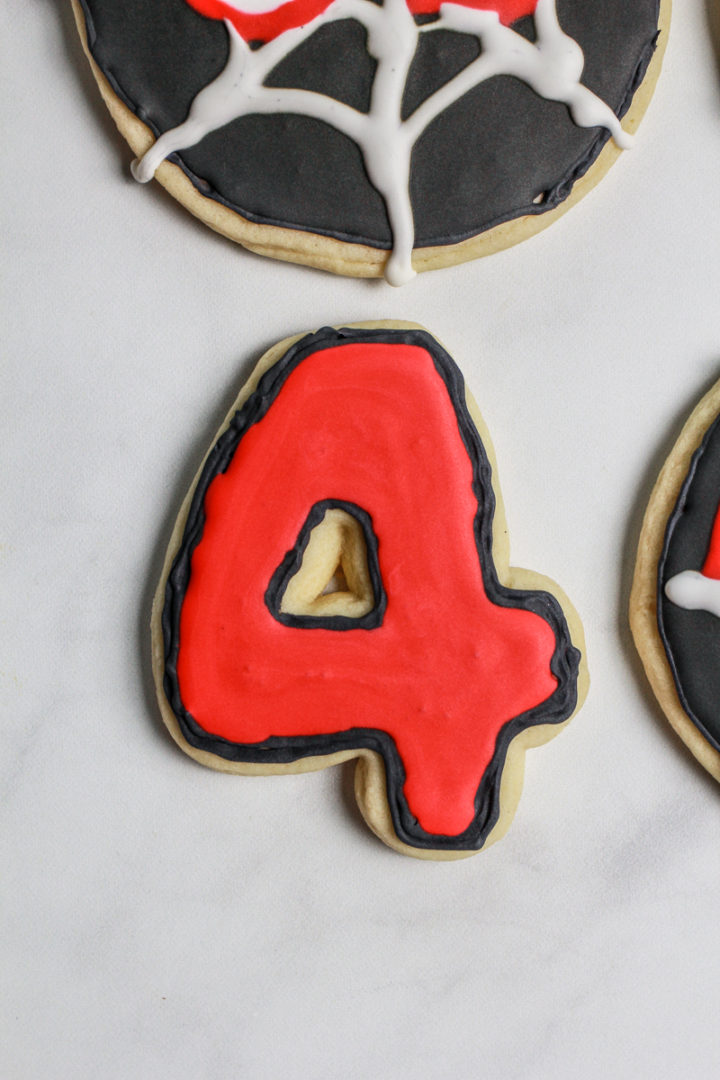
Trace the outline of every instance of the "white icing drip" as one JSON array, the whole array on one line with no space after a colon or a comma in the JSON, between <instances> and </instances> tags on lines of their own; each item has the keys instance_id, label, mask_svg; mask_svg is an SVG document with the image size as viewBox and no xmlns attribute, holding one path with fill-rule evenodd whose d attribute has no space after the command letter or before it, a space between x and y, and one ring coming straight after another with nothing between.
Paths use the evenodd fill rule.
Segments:
<instances>
[{"instance_id":1,"label":"white icing drip","mask_svg":"<svg viewBox=\"0 0 720 1080\"><path fill-rule=\"evenodd\" d=\"M720 618L720 580L708 577L697 571L691 570L685 570L669 579L665 586L665 594L671 602L687 610L704 610Z\"/></svg>"},{"instance_id":2,"label":"white icing drip","mask_svg":"<svg viewBox=\"0 0 720 1080\"><path fill-rule=\"evenodd\" d=\"M419 30L404 0L384 0L383 20L368 32L367 50L377 63L366 130L359 142L369 179L384 198L391 228L393 247L385 267L385 278L391 286L404 285L416 275L411 263L414 244L414 224L409 192L410 163L413 141L401 115L402 100L411 63L416 52Z\"/></svg>"},{"instance_id":3,"label":"white icing drip","mask_svg":"<svg viewBox=\"0 0 720 1080\"><path fill-rule=\"evenodd\" d=\"M455 3L442 4L438 21L418 27L404 0L385 0L382 8L366 0L337 0L306 26L291 29L256 50L251 50L229 21L225 21L230 40L228 62L220 75L197 94L183 124L164 133L140 160L133 162L132 171L137 181L148 182L167 155L198 143L205 135L239 117L250 114L289 113L312 117L326 122L355 141L361 150L368 177L385 201L394 244L384 271L391 285L402 285L413 277L414 226L409 190L410 161L413 146L430 123L469 90L494 75L507 74L523 79L542 98L566 104L576 125L586 127L606 127L620 148L627 148L633 143L610 108L580 82L585 59L579 45L560 29L554 0L539 0L534 16L537 39L534 44L501 23L497 13L464 7ZM326 22L354 18L367 29L366 51L377 61L368 114L319 93L300 89L265 87L264 81L275 66ZM403 94L420 33L442 29L476 35L482 42L482 54L429 97L404 121L401 116ZM239 10L270 10L277 0L253 0L254 7L236 4Z\"/></svg>"}]
</instances>

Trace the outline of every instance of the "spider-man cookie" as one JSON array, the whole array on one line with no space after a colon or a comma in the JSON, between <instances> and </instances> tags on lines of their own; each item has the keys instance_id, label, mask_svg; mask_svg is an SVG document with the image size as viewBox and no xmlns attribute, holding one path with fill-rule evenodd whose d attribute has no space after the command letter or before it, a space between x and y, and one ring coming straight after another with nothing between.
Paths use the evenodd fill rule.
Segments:
<instances>
[{"instance_id":1,"label":"spider-man cookie","mask_svg":"<svg viewBox=\"0 0 720 1080\"><path fill-rule=\"evenodd\" d=\"M668 719L693 754L716 779L720 780L720 561L720 385L719 381L693 411L661 472L651 496L642 528L631 598L630 617L635 641L654 691Z\"/></svg>"},{"instance_id":2,"label":"spider-man cookie","mask_svg":"<svg viewBox=\"0 0 720 1080\"><path fill-rule=\"evenodd\" d=\"M505 529L487 436L454 362L427 332L403 323L321 331L281 343L262 359L231 411L191 487L174 531L153 612L154 668L162 714L176 741L194 758L218 769L246 774L309 771L355 758L357 800L370 827L393 848L422 858L454 858L475 852L504 834L519 798L525 749L547 741L569 719L584 694L586 681L581 626L553 582L508 566Z\"/></svg>"},{"instance_id":3,"label":"spider-man cookie","mask_svg":"<svg viewBox=\"0 0 720 1080\"><path fill-rule=\"evenodd\" d=\"M399 285L418 271L451 264L509 246L548 224L588 190L630 140L649 99L664 47L670 0L460 0L442 4L437 0L113 0L74 0L83 36L99 85L119 127L138 157L132 171L141 182L156 177L184 204L218 231L259 252L356 276L385 276Z\"/></svg>"}]
</instances>

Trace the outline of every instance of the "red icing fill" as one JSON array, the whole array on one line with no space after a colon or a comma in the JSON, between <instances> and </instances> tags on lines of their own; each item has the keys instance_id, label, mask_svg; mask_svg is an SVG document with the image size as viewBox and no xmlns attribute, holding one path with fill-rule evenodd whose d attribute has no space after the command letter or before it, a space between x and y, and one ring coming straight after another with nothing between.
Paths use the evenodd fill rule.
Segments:
<instances>
[{"instance_id":1,"label":"red icing fill","mask_svg":"<svg viewBox=\"0 0 720 1080\"><path fill-rule=\"evenodd\" d=\"M417 345L349 343L313 353L291 372L265 416L245 433L226 472L213 478L206 495L204 532L192 556L190 580L181 613L178 679L183 704L204 730L236 743L256 743L272 736L330 734L355 727L380 729L392 735L407 773L404 791L410 810L428 833L458 835L473 822L475 796L502 724L549 698L558 684L549 667L555 644L554 632L542 617L522 609L494 605L485 594L473 528L478 503L472 489L473 471L449 394L428 353ZM273 619L263 597L273 574L296 540L313 504L329 498L357 504L371 514L388 605L379 628L341 631L288 627Z\"/></svg>"},{"instance_id":2,"label":"red icing fill","mask_svg":"<svg viewBox=\"0 0 720 1080\"><path fill-rule=\"evenodd\" d=\"M498 13L500 20L507 27L520 18L534 13L538 0L450 0L448 1L479 10L494 11ZM414 15L437 13L442 3L448 0L405 0L409 9Z\"/></svg>"},{"instance_id":3,"label":"red icing fill","mask_svg":"<svg viewBox=\"0 0 720 1080\"><path fill-rule=\"evenodd\" d=\"M702 569L702 573L709 578L720 579L720 507L719 505L714 521L709 545L705 560Z\"/></svg>"},{"instance_id":4,"label":"red icing fill","mask_svg":"<svg viewBox=\"0 0 720 1080\"><path fill-rule=\"evenodd\" d=\"M269 41L288 30L308 23L328 8L333 0L289 0L285 3L279 2L275 9L264 13L243 12L240 0L236 6L223 0L186 0L193 8L206 17L221 20L228 19L246 41ZM461 5L482 10L497 11L502 23L507 25L524 16L533 13L537 5L537 0L453 0ZM437 13L443 0L406 0L409 10L415 15Z\"/></svg>"},{"instance_id":5,"label":"red icing fill","mask_svg":"<svg viewBox=\"0 0 720 1080\"><path fill-rule=\"evenodd\" d=\"M308 23L325 10L333 0L290 0L284 3L278 2L278 6L270 11L258 13L244 12L237 6L218 0L185 0L201 14L210 18L230 21L242 37L247 41L269 41L286 31Z\"/></svg>"}]
</instances>

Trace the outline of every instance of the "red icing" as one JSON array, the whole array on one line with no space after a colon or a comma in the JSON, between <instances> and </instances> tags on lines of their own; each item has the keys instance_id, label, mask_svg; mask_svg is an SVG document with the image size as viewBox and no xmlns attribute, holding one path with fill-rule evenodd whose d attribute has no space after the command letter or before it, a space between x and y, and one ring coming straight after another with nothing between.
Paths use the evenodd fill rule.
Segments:
<instances>
[{"instance_id":1,"label":"red icing","mask_svg":"<svg viewBox=\"0 0 720 1080\"><path fill-rule=\"evenodd\" d=\"M330 734L355 727L381 729L393 737L407 774L404 792L410 809L427 833L458 835L472 823L476 792L503 723L548 699L558 684L549 667L555 644L554 632L541 616L519 608L496 606L485 594L473 528L478 503L472 489L473 472L449 394L428 353L417 345L348 343L313 353L291 372L265 416L245 433L226 472L213 478L206 495L204 532L192 556L190 579L180 617L178 680L184 706L204 730L236 743L256 743L269 737ZM274 620L263 599L273 573L295 543L312 505L327 498L354 502L371 514L388 605L382 626L369 630L299 629Z\"/></svg>"},{"instance_id":2,"label":"red icing","mask_svg":"<svg viewBox=\"0 0 720 1080\"><path fill-rule=\"evenodd\" d=\"M449 0L455 3L479 10L488 10L497 12L502 23L508 26L520 18L534 13L538 0ZM448 0L406 0L409 10L416 15L437 13L442 3Z\"/></svg>"},{"instance_id":3,"label":"red icing","mask_svg":"<svg viewBox=\"0 0 720 1080\"><path fill-rule=\"evenodd\" d=\"M715 579L720 579L720 507L719 505L714 521L709 545L702 571L703 575Z\"/></svg>"},{"instance_id":4,"label":"red icing","mask_svg":"<svg viewBox=\"0 0 720 1080\"><path fill-rule=\"evenodd\" d=\"M199 13L210 18L230 21L245 40L269 41L288 30L308 23L328 8L333 0L290 0L277 6L274 10L262 13L242 12L240 0L236 6L223 0L186 0ZM524 16L533 13L538 0L452 0L475 9L496 11L499 15L501 22L507 25ZM437 13L443 0L406 0L409 10L416 15Z\"/></svg>"},{"instance_id":5,"label":"red icing","mask_svg":"<svg viewBox=\"0 0 720 1080\"><path fill-rule=\"evenodd\" d=\"M202 15L215 19L226 19L232 23L240 35L247 41L269 41L290 29L306 24L326 10L333 0L289 0L285 3L279 2L276 9L262 13L247 13L232 5L221 0L185 0Z\"/></svg>"}]
</instances>

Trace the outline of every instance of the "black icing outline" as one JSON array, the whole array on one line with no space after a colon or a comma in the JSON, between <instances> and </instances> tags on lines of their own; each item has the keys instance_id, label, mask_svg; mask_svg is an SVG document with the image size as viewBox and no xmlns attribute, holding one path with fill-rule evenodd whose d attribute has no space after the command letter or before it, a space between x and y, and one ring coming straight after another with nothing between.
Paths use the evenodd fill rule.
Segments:
<instances>
[{"instance_id":1,"label":"black icing outline","mask_svg":"<svg viewBox=\"0 0 720 1080\"><path fill-rule=\"evenodd\" d=\"M570 717L577 703L577 676L581 652L573 645L562 608L556 597L546 591L509 588L498 580L492 553L492 523L495 505L490 462L467 407L463 376L448 353L426 331L380 329L372 330L324 328L299 340L262 376L255 391L232 418L205 461L191 501L181 543L166 582L162 626L165 648L164 692L188 744L230 761L271 765L286 765L310 756L327 756L349 750L373 750L382 756L386 770L388 803L395 833L403 843L418 848L453 851L481 849L499 817L501 776L511 741L526 728L544 724L561 724ZM473 529L486 593L492 602L501 606L520 608L536 613L552 627L556 646L549 666L559 685L546 701L507 722L498 734L495 751L476 793L474 822L462 833L450 836L426 832L411 812L403 795L404 767L391 736L379 729L357 728L329 735L272 737L256 744L238 744L204 731L182 704L177 677L180 612L189 580L191 555L203 535L205 495L214 476L226 470L241 439L248 429L265 415L291 372L309 355L350 342L415 345L429 353L446 387L457 416L458 427L473 467L473 491L479 504Z\"/></svg>"},{"instance_id":2,"label":"black icing outline","mask_svg":"<svg viewBox=\"0 0 720 1080\"><path fill-rule=\"evenodd\" d=\"M292 549L286 554L272 577L265 595L266 605L275 619L284 625L304 629L320 628L340 631L350 629L373 629L382 625L387 603L387 598L380 571L378 555L378 540L372 525L371 516L357 504L337 499L320 500L313 505ZM356 519L362 528L366 546L368 571L373 591L373 608L361 617L302 615L289 614L281 610L281 602L288 584L300 569L311 532L323 519L328 509L341 509Z\"/></svg>"},{"instance_id":3,"label":"black icing outline","mask_svg":"<svg viewBox=\"0 0 720 1080\"><path fill-rule=\"evenodd\" d=\"M708 729L692 708L683 685L688 680L682 680L673 649L666 630L663 607L665 603L672 603L665 595L665 566L673 539L675 527L685 513L690 492L694 482L698 467L709 445L720 431L720 417L716 417L706 430L701 442L692 456L688 471L673 509L667 521L661 554L658 561L656 591L656 616L659 635L670 669L679 701L684 711L697 730L712 748L720 753L720 742ZM694 616L705 617L708 613L695 611Z\"/></svg>"}]
</instances>

